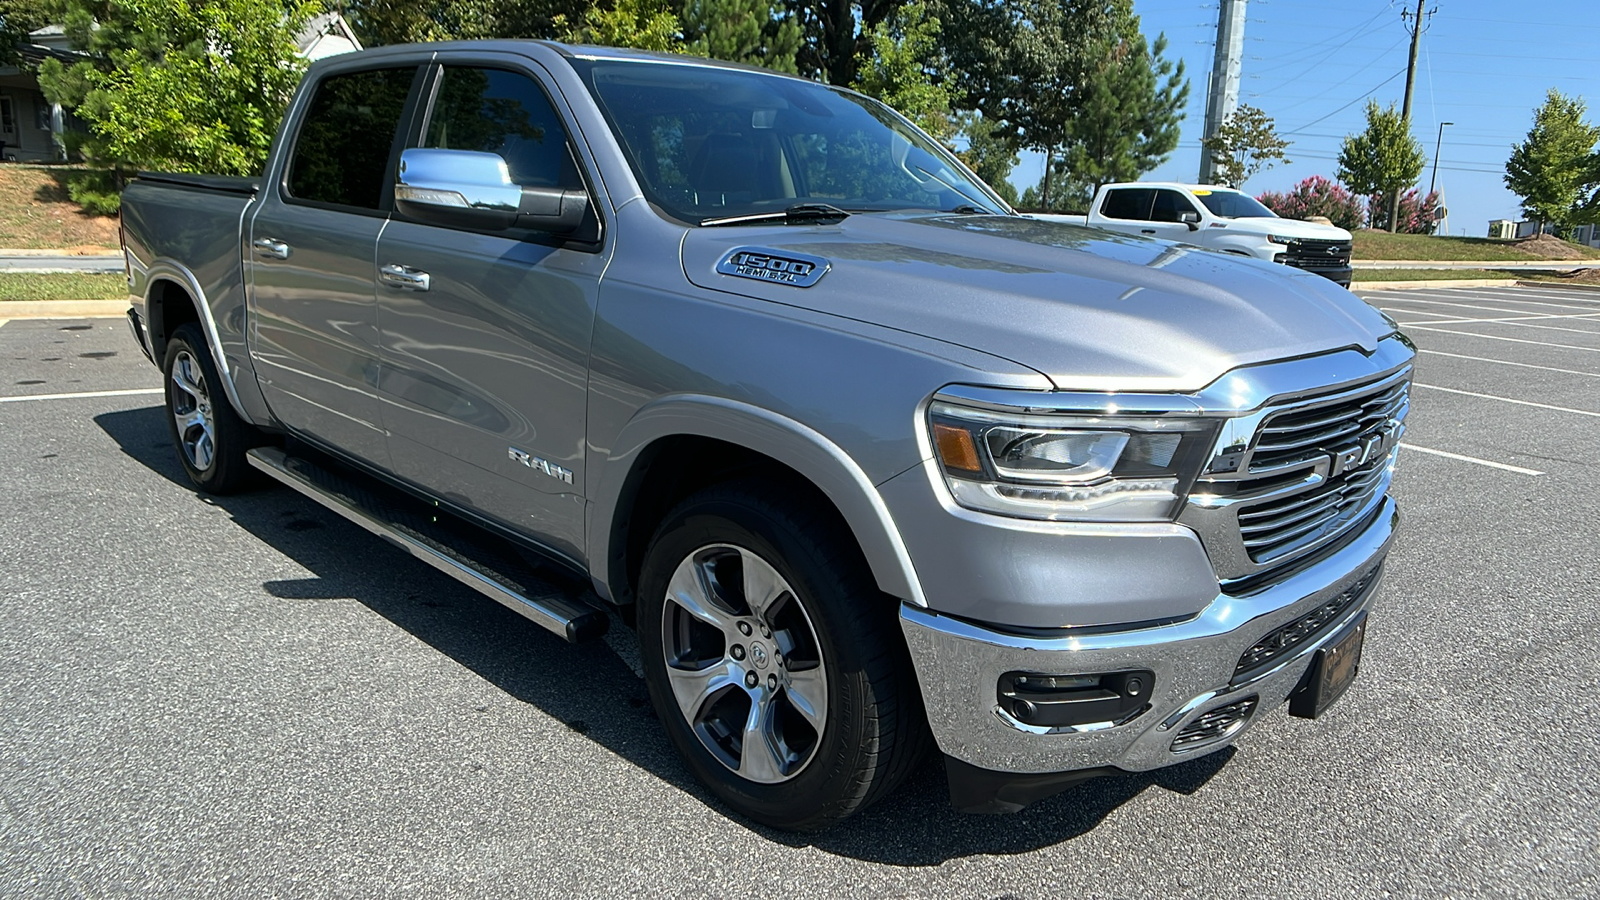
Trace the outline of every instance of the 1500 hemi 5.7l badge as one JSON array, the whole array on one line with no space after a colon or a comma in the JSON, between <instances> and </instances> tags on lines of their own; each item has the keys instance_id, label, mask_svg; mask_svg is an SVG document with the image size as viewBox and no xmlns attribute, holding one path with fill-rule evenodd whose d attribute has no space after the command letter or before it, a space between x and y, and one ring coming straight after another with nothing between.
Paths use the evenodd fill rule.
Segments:
<instances>
[{"instance_id":1,"label":"1500 hemi 5.7l badge","mask_svg":"<svg viewBox=\"0 0 1600 900\"><path fill-rule=\"evenodd\" d=\"M754 247L739 247L727 254L716 266L716 271L721 274L805 288L814 285L827 271L830 265L827 259L791 252L781 253Z\"/></svg>"}]
</instances>

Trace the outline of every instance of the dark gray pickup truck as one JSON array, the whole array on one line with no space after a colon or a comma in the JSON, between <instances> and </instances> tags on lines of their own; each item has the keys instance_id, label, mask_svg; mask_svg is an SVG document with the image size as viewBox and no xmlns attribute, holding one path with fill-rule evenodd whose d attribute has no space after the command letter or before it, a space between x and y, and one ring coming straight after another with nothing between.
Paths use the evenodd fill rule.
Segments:
<instances>
[{"instance_id":1,"label":"dark gray pickup truck","mask_svg":"<svg viewBox=\"0 0 1600 900\"><path fill-rule=\"evenodd\" d=\"M1388 489L1407 406L1413 349L1389 319L1322 277L1189 246L1021 218L938 144L875 100L803 80L701 60L527 41L388 47L319 61L305 77L259 180L144 174L123 198L133 334L165 377L173 438L196 486L221 494L265 473L571 641L593 637L615 619L637 629L647 690L669 737L695 774L738 813L786 829L822 828L885 795L933 751L942 754L956 808L1013 811L1091 774L1155 769L1221 749L1279 705L1313 719L1350 686L1397 517Z\"/></svg>"}]
</instances>

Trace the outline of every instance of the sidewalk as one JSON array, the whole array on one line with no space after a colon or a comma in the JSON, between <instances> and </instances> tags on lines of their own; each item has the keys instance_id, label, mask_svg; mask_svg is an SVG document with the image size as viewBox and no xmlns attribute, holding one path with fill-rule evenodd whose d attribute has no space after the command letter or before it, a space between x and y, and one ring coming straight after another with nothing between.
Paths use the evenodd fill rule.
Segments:
<instances>
[{"instance_id":1,"label":"sidewalk","mask_svg":"<svg viewBox=\"0 0 1600 900\"><path fill-rule=\"evenodd\" d=\"M123 318L130 306L128 299L109 300L0 301L0 321L15 319Z\"/></svg>"}]
</instances>

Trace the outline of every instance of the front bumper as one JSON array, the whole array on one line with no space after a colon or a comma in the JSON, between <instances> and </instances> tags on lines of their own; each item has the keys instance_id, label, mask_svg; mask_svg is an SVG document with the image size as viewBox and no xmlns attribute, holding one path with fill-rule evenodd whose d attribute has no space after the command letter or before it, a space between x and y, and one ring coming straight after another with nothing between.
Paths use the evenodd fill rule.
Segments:
<instances>
[{"instance_id":1,"label":"front bumper","mask_svg":"<svg viewBox=\"0 0 1600 900\"><path fill-rule=\"evenodd\" d=\"M1282 704L1299 685L1317 650L1371 606L1398 518L1395 502L1386 497L1370 525L1342 548L1282 580L1241 595L1220 594L1195 617L1179 623L1128 631L1097 629L1040 629L1028 634L1003 632L903 604L900 622L918 674L931 728L941 751L956 760L991 772L1042 773L1111 767L1128 771L1143 771L1186 761L1229 745L1262 715ZM1009 672L1084 674L1132 669L1154 671L1155 683L1148 708L1124 723L1047 729L1021 723L1000 707L996 690L1000 675ZM1238 681L1235 670L1242 655L1266 635L1318 608L1370 575L1370 580L1343 612L1274 663ZM1257 699L1247 717L1218 738L1173 750L1174 739L1202 716L1252 697Z\"/></svg>"}]
</instances>

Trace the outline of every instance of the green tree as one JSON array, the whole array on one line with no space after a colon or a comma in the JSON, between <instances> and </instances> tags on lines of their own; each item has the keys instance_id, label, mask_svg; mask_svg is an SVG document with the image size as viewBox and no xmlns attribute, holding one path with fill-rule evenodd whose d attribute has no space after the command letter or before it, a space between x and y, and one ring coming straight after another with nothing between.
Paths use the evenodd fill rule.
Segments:
<instances>
[{"instance_id":1,"label":"green tree","mask_svg":"<svg viewBox=\"0 0 1600 900\"><path fill-rule=\"evenodd\" d=\"M14 65L20 60L16 50L17 44L26 40L30 32L49 24L47 10L36 0L0 0L0 66Z\"/></svg>"},{"instance_id":2,"label":"green tree","mask_svg":"<svg viewBox=\"0 0 1600 900\"><path fill-rule=\"evenodd\" d=\"M1069 139L1072 121L1083 101L1081 90L1107 42L1113 40L1131 10L1131 0L942 0L941 18L944 23L944 48L949 61L950 87L958 108L977 110L994 123L998 134L1019 148L1040 151L1053 160ZM1039 204L1051 204L1051 176L1058 166L1046 166Z\"/></svg>"},{"instance_id":3,"label":"green tree","mask_svg":"<svg viewBox=\"0 0 1600 900\"><path fill-rule=\"evenodd\" d=\"M1140 20L1128 9L1118 9L1120 20L1116 34L1101 43L1097 63L1089 68L1078 88L1079 100L1070 120L1060 166L1077 182L1088 187L1090 196L1103 183L1134 180L1162 164L1176 148L1189 88L1182 61L1173 62L1163 58L1167 43L1163 34L1149 47L1140 29Z\"/></svg>"},{"instance_id":4,"label":"green tree","mask_svg":"<svg viewBox=\"0 0 1600 900\"><path fill-rule=\"evenodd\" d=\"M54 7L75 45L88 54L70 66L52 58L40 66L40 84L49 99L73 110L88 126L88 135L76 140L73 150L120 173L130 167L243 175L260 172L277 127L304 65L297 53L292 37L321 6L312 0L194 0L57 0ZM115 197L91 198L86 192L79 202L115 207Z\"/></svg>"},{"instance_id":5,"label":"green tree","mask_svg":"<svg viewBox=\"0 0 1600 900\"><path fill-rule=\"evenodd\" d=\"M834 85L854 86L859 82L859 62L871 53L872 37L878 25L887 21L907 0L785 0L789 15L802 29L803 41L796 56L799 73Z\"/></svg>"},{"instance_id":6,"label":"green tree","mask_svg":"<svg viewBox=\"0 0 1600 900\"><path fill-rule=\"evenodd\" d=\"M1010 175L1020 160L1014 144L996 135L996 125L973 111L956 113L955 120L960 142L964 141L966 147L956 152L974 173L1014 207L1021 203L1016 189L1009 181Z\"/></svg>"},{"instance_id":7,"label":"green tree","mask_svg":"<svg viewBox=\"0 0 1600 900\"><path fill-rule=\"evenodd\" d=\"M942 25L918 0L899 9L888 19L876 25L869 36L869 50L858 62L858 79L855 88L888 104L936 139L945 140L953 134L950 92L933 79L933 69L939 65L938 41Z\"/></svg>"},{"instance_id":8,"label":"green tree","mask_svg":"<svg viewBox=\"0 0 1600 900\"><path fill-rule=\"evenodd\" d=\"M786 73L797 73L796 55L802 44L801 26L793 18L783 14L768 0L685 0L679 13L685 45L690 52L716 59L755 65Z\"/></svg>"},{"instance_id":9,"label":"green tree","mask_svg":"<svg viewBox=\"0 0 1600 900\"><path fill-rule=\"evenodd\" d=\"M681 30L677 16L660 0L616 0L612 6L591 5L583 14L581 19L570 19L564 15L557 15L553 23L560 40L570 42L658 51L682 50L679 37Z\"/></svg>"},{"instance_id":10,"label":"green tree","mask_svg":"<svg viewBox=\"0 0 1600 900\"><path fill-rule=\"evenodd\" d=\"M1293 162L1284 158L1284 152L1291 143L1276 134L1274 120L1260 109L1247 105L1241 105L1220 124L1216 134L1202 140L1202 146L1210 151L1214 165L1214 178L1223 185L1239 188L1254 175L1280 162Z\"/></svg>"},{"instance_id":11,"label":"green tree","mask_svg":"<svg viewBox=\"0 0 1600 900\"><path fill-rule=\"evenodd\" d=\"M1600 168L1595 151L1596 143L1600 141L1600 128L1585 122L1586 106L1581 98L1568 97L1553 89L1548 92L1545 103L1536 111L1533 125L1524 141L1515 147L1506 165L1505 183L1510 190L1522 198L1523 211L1529 218L1565 229L1573 225L1596 220L1600 213L1600 204L1589 202L1600 180Z\"/></svg>"},{"instance_id":12,"label":"green tree","mask_svg":"<svg viewBox=\"0 0 1600 900\"><path fill-rule=\"evenodd\" d=\"M1349 135L1345 138L1338 159L1338 177L1356 193L1362 195L1380 193L1395 202L1403 191L1414 185L1424 167L1426 158L1421 146L1410 133L1409 125L1391 103L1387 108L1382 108L1374 101L1369 100L1366 108L1367 128L1363 133ZM1388 230L1395 231L1396 221L1388 221Z\"/></svg>"}]
</instances>

